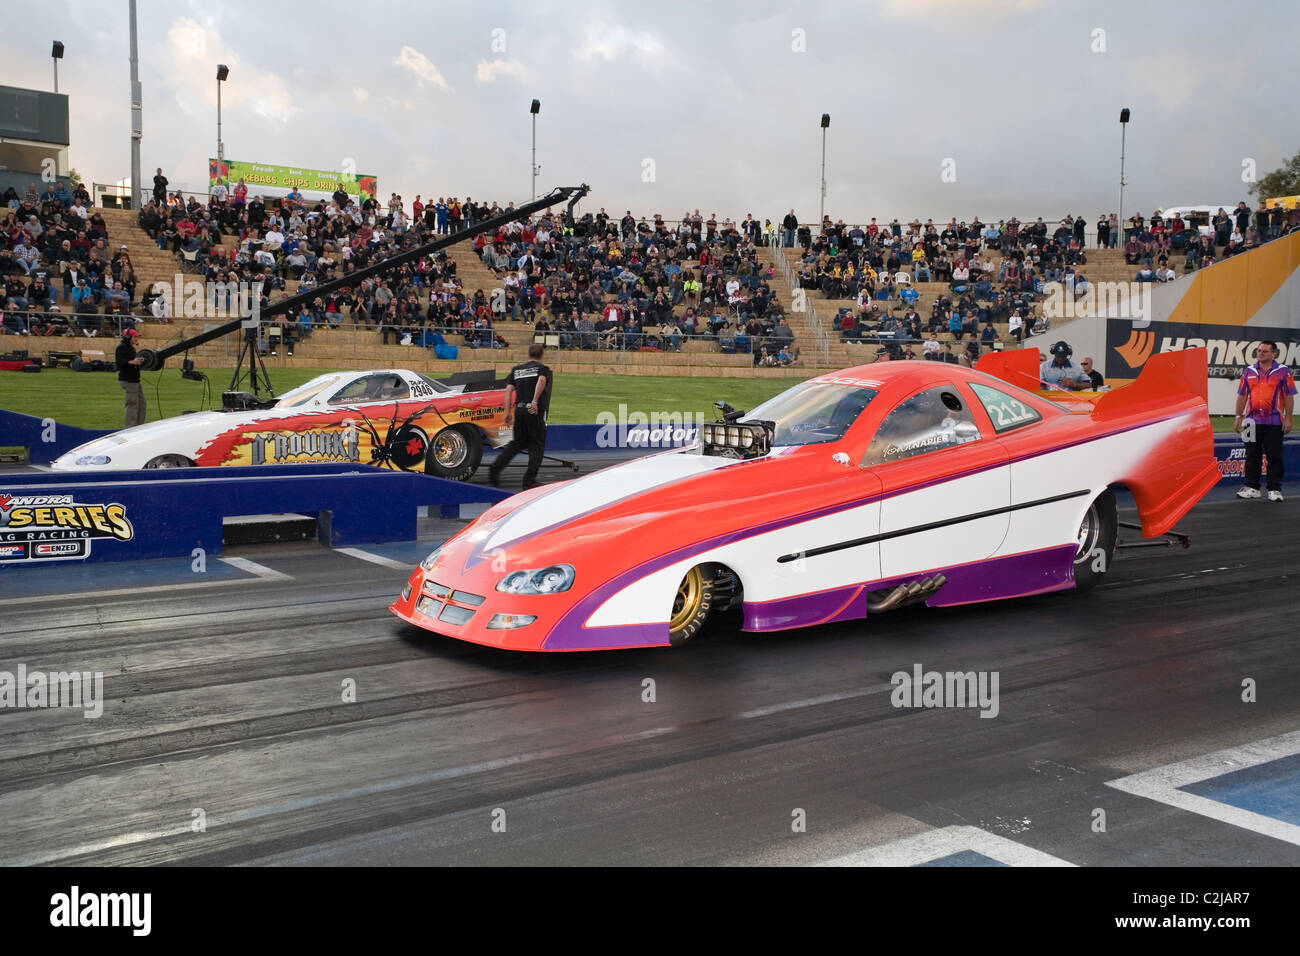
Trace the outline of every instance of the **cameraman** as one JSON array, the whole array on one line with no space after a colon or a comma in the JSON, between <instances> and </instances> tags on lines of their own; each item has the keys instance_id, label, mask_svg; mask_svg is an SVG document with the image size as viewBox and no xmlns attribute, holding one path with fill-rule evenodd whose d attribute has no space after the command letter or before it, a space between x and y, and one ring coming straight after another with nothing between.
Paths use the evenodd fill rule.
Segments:
<instances>
[{"instance_id":1,"label":"cameraman","mask_svg":"<svg viewBox=\"0 0 1300 956\"><path fill-rule=\"evenodd\" d=\"M123 333L121 341L115 352L115 361L118 372L119 383L124 391L125 406L124 427L128 428L145 423L146 403L140 379L140 366L142 362L134 346L134 340L141 334L133 328L127 328Z\"/></svg>"}]
</instances>

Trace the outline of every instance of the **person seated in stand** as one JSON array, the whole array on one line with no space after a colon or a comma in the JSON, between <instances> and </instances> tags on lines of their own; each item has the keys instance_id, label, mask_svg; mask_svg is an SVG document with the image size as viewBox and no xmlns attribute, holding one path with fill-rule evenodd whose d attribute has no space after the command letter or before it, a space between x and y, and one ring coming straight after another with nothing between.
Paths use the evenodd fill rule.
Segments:
<instances>
[{"instance_id":1,"label":"person seated in stand","mask_svg":"<svg viewBox=\"0 0 1300 956\"><path fill-rule=\"evenodd\" d=\"M1085 357L1080 364L1082 371L1088 377L1090 385L1084 387L1093 390L1099 390L1105 385L1104 378L1099 371L1094 368L1094 363L1092 357Z\"/></svg>"},{"instance_id":2,"label":"person seated in stand","mask_svg":"<svg viewBox=\"0 0 1300 956\"><path fill-rule=\"evenodd\" d=\"M724 320L723 325L719 327L717 334L720 352L730 354L736 352L736 338L735 331L732 325Z\"/></svg>"}]
</instances>

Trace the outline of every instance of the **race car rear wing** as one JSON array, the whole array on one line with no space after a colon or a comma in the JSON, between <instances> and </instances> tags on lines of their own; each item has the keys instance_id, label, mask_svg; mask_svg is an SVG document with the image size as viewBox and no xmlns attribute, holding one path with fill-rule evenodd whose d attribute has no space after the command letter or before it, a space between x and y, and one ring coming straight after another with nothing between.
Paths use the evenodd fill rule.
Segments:
<instances>
[{"instance_id":1,"label":"race car rear wing","mask_svg":"<svg viewBox=\"0 0 1300 956\"><path fill-rule=\"evenodd\" d=\"M1168 532L1185 513L1221 480L1221 473L1213 452L1214 436L1208 413L1208 352L1203 347L1153 355L1145 364L1136 381L1101 396L1091 414L1095 423L1122 428L1124 419L1145 424L1166 423L1139 470L1119 478L1133 495L1141 519L1143 535L1150 538Z\"/></svg>"},{"instance_id":2,"label":"race car rear wing","mask_svg":"<svg viewBox=\"0 0 1300 956\"><path fill-rule=\"evenodd\" d=\"M1092 415L1095 420L1106 421L1145 410L1158 411L1169 407L1172 401L1180 397L1193 397L1204 403L1208 403L1208 352L1202 347L1151 355L1134 382L1106 393L1096 402Z\"/></svg>"},{"instance_id":3,"label":"race car rear wing","mask_svg":"<svg viewBox=\"0 0 1300 956\"><path fill-rule=\"evenodd\" d=\"M1133 383L1107 392L1091 400L1090 418L1100 426L1127 429L1126 419L1138 428L1176 419L1177 425L1165 428L1136 473L1116 476L1115 481L1124 485L1133 494L1145 537L1155 537L1168 531L1201 497L1218 483L1221 474L1213 452L1213 429L1208 416L1208 351L1203 347L1152 355ZM975 368L1018 387L1040 394L1038 357L1035 348L993 353L978 360Z\"/></svg>"},{"instance_id":4,"label":"race car rear wing","mask_svg":"<svg viewBox=\"0 0 1300 956\"><path fill-rule=\"evenodd\" d=\"M1034 348L1024 348L1013 350L995 351L981 357L974 366L975 370L986 373L1027 391L1036 392L1040 390L1040 363L1038 350Z\"/></svg>"}]
</instances>

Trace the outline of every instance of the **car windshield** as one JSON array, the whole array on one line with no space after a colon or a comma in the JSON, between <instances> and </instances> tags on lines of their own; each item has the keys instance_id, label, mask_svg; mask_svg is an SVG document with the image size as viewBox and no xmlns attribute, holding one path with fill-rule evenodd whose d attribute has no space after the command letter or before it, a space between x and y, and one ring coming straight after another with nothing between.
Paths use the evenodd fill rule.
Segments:
<instances>
[{"instance_id":1,"label":"car windshield","mask_svg":"<svg viewBox=\"0 0 1300 956\"><path fill-rule=\"evenodd\" d=\"M747 413L743 421L765 420L775 422L774 446L794 446L838 441L878 393L877 389L861 384L812 380L791 388Z\"/></svg>"},{"instance_id":2,"label":"car windshield","mask_svg":"<svg viewBox=\"0 0 1300 956\"><path fill-rule=\"evenodd\" d=\"M276 408L286 408L302 406L310 403L322 392L337 382L339 375L331 374L315 378L302 385L283 394L276 403Z\"/></svg>"}]
</instances>

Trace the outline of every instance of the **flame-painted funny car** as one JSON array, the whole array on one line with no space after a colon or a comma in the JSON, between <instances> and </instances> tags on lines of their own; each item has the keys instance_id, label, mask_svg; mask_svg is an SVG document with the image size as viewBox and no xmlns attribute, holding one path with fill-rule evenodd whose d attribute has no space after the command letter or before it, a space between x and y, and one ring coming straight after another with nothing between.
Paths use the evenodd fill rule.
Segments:
<instances>
[{"instance_id":1,"label":"flame-painted funny car","mask_svg":"<svg viewBox=\"0 0 1300 956\"><path fill-rule=\"evenodd\" d=\"M1038 354L1029 349L987 355L974 369L933 362L884 362L824 375L799 384L746 414L729 411L721 423L703 426L697 445L646 457L560 484L537 487L499 503L421 562L390 610L404 620L438 634L509 649L563 651L681 644L697 633L712 610L740 608L745 631L763 632L868 618L911 603L947 606L1095 586L1107 572L1117 543L1116 485L1132 492L1145 536L1163 535L1217 482L1204 348L1153 356L1134 384L1068 407L1038 396Z\"/></svg>"},{"instance_id":2,"label":"flame-painted funny car","mask_svg":"<svg viewBox=\"0 0 1300 956\"><path fill-rule=\"evenodd\" d=\"M448 384L408 370L326 373L285 394L269 409L204 411L128 428L81 445L57 459L52 466L55 471L91 471L169 467L354 462L408 470L419 470L448 479L469 480L479 466L485 441L497 447L510 439L505 423L504 387L474 388L479 382Z\"/></svg>"}]
</instances>

